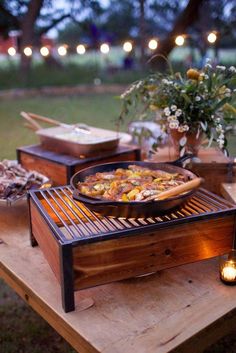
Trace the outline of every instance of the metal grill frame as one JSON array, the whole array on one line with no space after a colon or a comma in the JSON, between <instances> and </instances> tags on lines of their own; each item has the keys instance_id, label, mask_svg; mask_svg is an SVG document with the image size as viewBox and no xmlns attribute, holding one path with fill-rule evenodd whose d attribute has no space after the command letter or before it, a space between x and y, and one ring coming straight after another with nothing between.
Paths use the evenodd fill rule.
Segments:
<instances>
[{"instance_id":1,"label":"metal grill frame","mask_svg":"<svg viewBox=\"0 0 236 353\"><path fill-rule=\"evenodd\" d=\"M83 234L81 237L77 236L70 227L73 225L79 233L81 230L66 211L66 208L73 212L72 208L67 205L63 211L62 211L71 222L70 226L63 220L58 212L50 206L60 221L71 235L71 239L66 238L60 228L48 214L40 200L43 198L49 206L50 198L54 200L53 204L56 204L53 193L58 195L58 191L63 192L65 196L68 197L75 207L77 207L80 213L85 214L79 203L73 199L71 186L61 186L52 188L36 190L29 192L29 197L33 200L40 212L52 231L55 238L61 245L66 244L70 244L73 246L77 246L80 244L91 243L99 241L103 241L113 239L120 237L130 236L144 233L145 232L156 231L159 229L183 223L204 220L226 215L232 214L236 212L236 205L202 188L180 208L160 216L155 217L156 220L152 217L142 220L148 224L143 225L138 219L133 220L137 223L137 227L128 219L124 219L129 226L129 228L124 226L123 218L117 218L101 216L96 215L93 211L88 210L84 205L83 207L104 229L107 228L107 231L100 232L96 234L91 234L87 236ZM205 209L211 206L217 210L211 208L209 212L200 212L197 214L183 215L182 217L181 212L192 212L189 206L192 202L196 202L196 200L204 203L208 202L212 204L205 205ZM76 216L76 220L80 222L82 227L91 229L91 224L94 229L99 227L86 215L87 222L82 224L83 220ZM181 216L178 218L173 218L172 214L176 215L177 212ZM105 222L115 229L113 231L107 227ZM122 229L117 227L117 223L120 227L125 227ZM46 192L50 197L45 196ZM194 207L198 208L200 207L195 205ZM64 192L66 188L67 193ZM69 191L71 194L67 195Z\"/></svg>"}]
</instances>

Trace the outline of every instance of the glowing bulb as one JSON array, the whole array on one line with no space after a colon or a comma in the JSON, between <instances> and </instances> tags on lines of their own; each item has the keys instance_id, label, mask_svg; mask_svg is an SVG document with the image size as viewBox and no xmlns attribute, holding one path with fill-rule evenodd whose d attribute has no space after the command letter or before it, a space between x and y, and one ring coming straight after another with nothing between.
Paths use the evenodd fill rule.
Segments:
<instances>
[{"instance_id":1,"label":"glowing bulb","mask_svg":"<svg viewBox=\"0 0 236 353\"><path fill-rule=\"evenodd\" d=\"M79 45L78 45L76 49L78 54L82 55L85 54L86 50L85 46L81 44Z\"/></svg>"},{"instance_id":2,"label":"glowing bulb","mask_svg":"<svg viewBox=\"0 0 236 353\"><path fill-rule=\"evenodd\" d=\"M217 37L215 33L213 32L209 33L209 34L207 38L208 42L211 43L215 43L215 42L217 39Z\"/></svg>"},{"instance_id":3,"label":"glowing bulb","mask_svg":"<svg viewBox=\"0 0 236 353\"><path fill-rule=\"evenodd\" d=\"M100 47L100 49L101 53L106 54L108 54L110 49L108 44L107 43L103 43Z\"/></svg>"},{"instance_id":4,"label":"glowing bulb","mask_svg":"<svg viewBox=\"0 0 236 353\"><path fill-rule=\"evenodd\" d=\"M58 47L58 54L61 56L65 56L67 53L67 48L65 46L62 46Z\"/></svg>"},{"instance_id":5,"label":"glowing bulb","mask_svg":"<svg viewBox=\"0 0 236 353\"><path fill-rule=\"evenodd\" d=\"M8 49L8 53L10 56L14 56L16 53L16 49L13 47L9 47Z\"/></svg>"},{"instance_id":6,"label":"glowing bulb","mask_svg":"<svg viewBox=\"0 0 236 353\"><path fill-rule=\"evenodd\" d=\"M151 39L148 44L149 49L153 50L157 49L158 45L158 44L157 40L153 39Z\"/></svg>"},{"instance_id":7,"label":"glowing bulb","mask_svg":"<svg viewBox=\"0 0 236 353\"><path fill-rule=\"evenodd\" d=\"M45 57L49 55L49 49L48 48L44 46L45 47L41 47L40 50L41 55Z\"/></svg>"},{"instance_id":8,"label":"glowing bulb","mask_svg":"<svg viewBox=\"0 0 236 353\"><path fill-rule=\"evenodd\" d=\"M181 46L184 44L185 40L183 36L181 35L180 35L176 37L175 41L176 45Z\"/></svg>"},{"instance_id":9,"label":"glowing bulb","mask_svg":"<svg viewBox=\"0 0 236 353\"><path fill-rule=\"evenodd\" d=\"M132 43L127 41L127 43L126 41L123 45L123 50L126 52L131 52L133 48Z\"/></svg>"},{"instance_id":10,"label":"glowing bulb","mask_svg":"<svg viewBox=\"0 0 236 353\"><path fill-rule=\"evenodd\" d=\"M29 57L30 56L32 55L32 49L29 47L25 47L23 52L24 52L25 55Z\"/></svg>"}]
</instances>

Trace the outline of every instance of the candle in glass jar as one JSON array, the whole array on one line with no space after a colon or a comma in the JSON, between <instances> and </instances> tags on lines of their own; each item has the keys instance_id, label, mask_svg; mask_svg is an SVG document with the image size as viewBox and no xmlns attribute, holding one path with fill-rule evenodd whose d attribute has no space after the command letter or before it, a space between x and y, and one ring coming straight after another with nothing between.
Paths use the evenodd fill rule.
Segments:
<instances>
[{"instance_id":1,"label":"candle in glass jar","mask_svg":"<svg viewBox=\"0 0 236 353\"><path fill-rule=\"evenodd\" d=\"M223 279L227 281L232 281L236 280L236 268L233 267L229 265L225 266L227 267L222 268L222 270L221 274Z\"/></svg>"}]
</instances>

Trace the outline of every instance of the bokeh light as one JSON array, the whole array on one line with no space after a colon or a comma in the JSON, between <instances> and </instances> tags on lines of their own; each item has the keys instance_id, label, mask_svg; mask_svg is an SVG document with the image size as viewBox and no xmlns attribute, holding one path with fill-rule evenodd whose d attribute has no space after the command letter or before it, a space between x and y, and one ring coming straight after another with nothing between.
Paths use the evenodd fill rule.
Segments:
<instances>
[{"instance_id":1,"label":"bokeh light","mask_svg":"<svg viewBox=\"0 0 236 353\"><path fill-rule=\"evenodd\" d=\"M40 50L41 55L45 57L49 55L49 53L50 53L48 48L44 46L45 47L41 47Z\"/></svg>"},{"instance_id":2,"label":"bokeh light","mask_svg":"<svg viewBox=\"0 0 236 353\"><path fill-rule=\"evenodd\" d=\"M215 43L217 39L217 37L215 33L213 32L212 32L208 34L207 39L209 43Z\"/></svg>"},{"instance_id":3,"label":"bokeh light","mask_svg":"<svg viewBox=\"0 0 236 353\"><path fill-rule=\"evenodd\" d=\"M32 54L32 49L29 47L25 47L23 51L26 56L30 57Z\"/></svg>"},{"instance_id":4,"label":"bokeh light","mask_svg":"<svg viewBox=\"0 0 236 353\"><path fill-rule=\"evenodd\" d=\"M13 47L9 47L8 49L8 53L11 57L12 56L16 55L16 49Z\"/></svg>"},{"instance_id":5,"label":"bokeh light","mask_svg":"<svg viewBox=\"0 0 236 353\"><path fill-rule=\"evenodd\" d=\"M58 49L58 54L61 56L65 56L67 53L67 48L65 46L62 46L58 47L57 51Z\"/></svg>"},{"instance_id":6,"label":"bokeh light","mask_svg":"<svg viewBox=\"0 0 236 353\"><path fill-rule=\"evenodd\" d=\"M157 49L158 45L158 43L156 39L151 39L148 44L149 49L153 50Z\"/></svg>"},{"instance_id":7,"label":"bokeh light","mask_svg":"<svg viewBox=\"0 0 236 353\"><path fill-rule=\"evenodd\" d=\"M86 50L85 46L83 44L79 44L81 45L78 45L76 49L78 54L82 55L85 54Z\"/></svg>"},{"instance_id":8,"label":"bokeh light","mask_svg":"<svg viewBox=\"0 0 236 353\"><path fill-rule=\"evenodd\" d=\"M180 35L176 37L175 41L176 45L181 46L184 44L185 40L185 38L181 35Z\"/></svg>"},{"instance_id":9,"label":"bokeh light","mask_svg":"<svg viewBox=\"0 0 236 353\"><path fill-rule=\"evenodd\" d=\"M106 54L108 54L110 50L110 48L108 44L107 43L103 43L100 47L100 49L101 53Z\"/></svg>"},{"instance_id":10,"label":"bokeh light","mask_svg":"<svg viewBox=\"0 0 236 353\"><path fill-rule=\"evenodd\" d=\"M132 43L128 41L124 43L123 46L123 50L126 52L131 52L133 48Z\"/></svg>"}]
</instances>

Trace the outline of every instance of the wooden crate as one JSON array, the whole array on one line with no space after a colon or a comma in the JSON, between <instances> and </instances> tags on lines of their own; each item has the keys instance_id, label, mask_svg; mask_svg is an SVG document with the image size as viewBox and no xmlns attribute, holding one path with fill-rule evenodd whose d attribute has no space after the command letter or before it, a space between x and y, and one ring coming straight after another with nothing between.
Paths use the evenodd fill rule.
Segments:
<instances>
[{"instance_id":1,"label":"wooden crate","mask_svg":"<svg viewBox=\"0 0 236 353\"><path fill-rule=\"evenodd\" d=\"M137 146L127 145L121 145L116 149L112 151L98 151L94 156L84 157L82 154L80 158L68 155L64 155L51 151L46 150L40 145L33 145L31 146L25 146L17 149L17 154L18 162L22 164L23 167L30 170L35 170L49 177L54 185L64 185L69 183L73 174L82 169L96 164L120 161L131 161L140 160L140 150Z\"/></svg>"},{"instance_id":2,"label":"wooden crate","mask_svg":"<svg viewBox=\"0 0 236 353\"><path fill-rule=\"evenodd\" d=\"M219 149L215 148L211 148L207 149L201 149L199 153L199 161L192 162L185 167L189 169L205 179L204 187L214 193L221 195L221 183L236 183L236 162L233 160L225 156ZM165 147L158 150L158 152L153 156L151 160L157 162L161 162L172 161L178 158L172 148Z\"/></svg>"},{"instance_id":3,"label":"wooden crate","mask_svg":"<svg viewBox=\"0 0 236 353\"><path fill-rule=\"evenodd\" d=\"M38 244L43 252L62 288L62 301L65 312L74 310L74 291L85 288L158 271L164 269L213 257L226 253L231 249L235 234L236 206L221 198L202 189L198 191L184 206L164 216L145 219L125 219L102 217L94 213L81 204L73 200L71 187L66 186L40 191L30 192L31 235L32 245Z\"/></svg>"}]
</instances>

